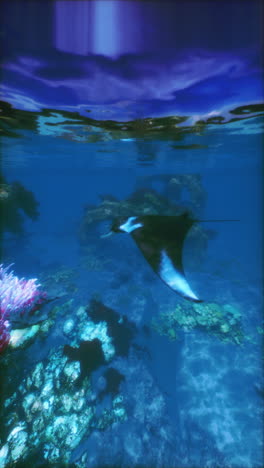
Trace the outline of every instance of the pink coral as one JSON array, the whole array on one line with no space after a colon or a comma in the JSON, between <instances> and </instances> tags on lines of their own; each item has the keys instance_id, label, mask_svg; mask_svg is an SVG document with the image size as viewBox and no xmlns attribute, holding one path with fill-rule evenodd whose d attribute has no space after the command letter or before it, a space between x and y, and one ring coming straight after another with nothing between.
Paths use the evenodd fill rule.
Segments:
<instances>
[{"instance_id":1,"label":"pink coral","mask_svg":"<svg viewBox=\"0 0 264 468\"><path fill-rule=\"evenodd\" d=\"M25 314L23 313L33 313L46 299L46 294L38 289L41 285L37 283L37 279L31 279L27 280L23 278L19 279L10 269L11 265L4 268L4 266L0 264L0 352L2 352L8 345L10 338L10 332L12 317Z\"/></svg>"}]
</instances>

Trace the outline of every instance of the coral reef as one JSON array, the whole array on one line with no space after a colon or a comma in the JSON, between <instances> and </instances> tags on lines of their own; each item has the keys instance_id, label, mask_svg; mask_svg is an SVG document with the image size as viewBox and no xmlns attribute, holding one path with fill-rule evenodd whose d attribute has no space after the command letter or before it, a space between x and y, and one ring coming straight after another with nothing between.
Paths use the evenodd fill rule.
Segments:
<instances>
[{"instance_id":1,"label":"coral reef","mask_svg":"<svg viewBox=\"0 0 264 468\"><path fill-rule=\"evenodd\" d=\"M182 329L186 331L189 331L196 328L203 330L217 337L221 340L227 342L232 342L237 344L241 344L244 338L244 337L241 327L241 314L238 308L229 304L221 305L214 303L185 303L183 304L178 304L174 310L164 311L156 318L152 319L152 326L159 334L167 336L172 340L177 339L177 330Z\"/></svg>"},{"instance_id":2,"label":"coral reef","mask_svg":"<svg viewBox=\"0 0 264 468\"><path fill-rule=\"evenodd\" d=\"M91 301L87 310L89 317L91 317L94 323L99 323L102 321L107 323L108 334L111 338L116 351L116 354L120 356L127 356L129 351L130 346L136 330L134 325L125 317L120 317L120 315L112 309L104 305L102 302L95 298L94 297Z\"/></svg>"},{"instance_id":3,"label":"coral reef","mask_svg":"<svg viewBox=\"0 0 264 468\"><path fill-rule=\"evenodd\" d=\"M32 466L37 466L43 462L56 463L69 463L71 454L74 448L78 446L84 436L87 438L94 431L104 431L113 424L127 419L125 401L120 393L120 385L124 380L124 376L112 366L107 368L108 363L120 352L121 356L125 351L122 344L118 349L118 333L122 343L122 334L129 325L115 322L119 315L113 311L109 321L102 321L103 316L107 319L107 312L112 312L98 300L93 300L88 310L81 306L63 322L61 328L65 339L70 341L71 345L60 346L50 351L48 358L34 363L33 367L20 382L17 389L5 400L2 418L5 423L1 431L0 467L10 464L25 462L37 453L38 461L31 461ZM101 378L104 385L99 385L98 379L92 380L93 372L102 367ZM96 309L101 316L94 321L86 315L89 310L96 315ZM104 398L110 394L110 403L104 404ZM86 453L81 461L81 466L85 466ZM110 321L114 330L109 329ZM100 402L101 409L97 410Z\"/></svg>"},{"instance_id":4,"label":"coral reef","mask_svg":"<svg viewBox=\"0 0 264 468\"><path fill-rule=\"evenodd\" d=\"M10 269L11 265L4 268L3 265L0 265L0 295L1 299L0 306L0 352L2 352L7 346L10 340L10 332L12 321L15 317L27 314L33 314L46 300L46 293L39 289L40 285L37 283L37 279L31 279L27 280L23 278L19 278L14 275L13 271L7 271Z\"/></svg>"},{"instance_id":5,"label":"coral reef","mask_svg":"<svg viewBox=\"0 0 264 468\"><path fill-rule=\"evenodd\" d=\"M71 452L80 442L83 436L88 436L93 430L104 430L115 422L124 420L126 415L121 396L114 396L110 409L104 409L100 415L96 413L96 403L90 379L83 381L81 387L75 387L81 372L79 362L67 362L67 358L59 351L52 352L47 362L39 362L28 376L21 383L17 390L5 403L5 409L10 413L6 426L6 430L0 455L0 466L5 466L9 463L15 463L28 457L38 446L38 463L45 460L55 463L61 463L68 462Z\"/></svg>"},{"instance_id":6,"label":"coral reef","mask_svg":"<svg viewBox=\"0 0 264 468\"><path fill-rule=\"evenodd\" d=\"M85 376L90 376L90 374L98 368L106 363L103 350L102 348L102 344L99 338L95 338L91 340L82 341L78 348L67 345L64 346L64 354L68 357L70 361L79 361L81 370L80 375L79 382L80 384Z\"/></svg>"}]
</instances>

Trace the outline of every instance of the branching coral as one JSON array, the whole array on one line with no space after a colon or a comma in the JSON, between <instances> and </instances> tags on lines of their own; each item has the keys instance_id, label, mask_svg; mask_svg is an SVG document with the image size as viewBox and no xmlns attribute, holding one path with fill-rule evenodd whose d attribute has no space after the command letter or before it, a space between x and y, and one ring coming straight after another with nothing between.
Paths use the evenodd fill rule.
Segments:
<instances>
[{"instance_id":1,"label":"branching coral","mask_svg":"<svg viewBox=\"0 0 264 468\"><path fill-rule=\"evenodd\" d=\"M8 345L10 338L10 333L12 318L29 312L32 313L46 300L46 294L39 290L40 285L37 283L37 279L31 279L27 280L23 278L19 278L13 274L13 270L9 272L11 265L4 268L4 266L0 264L0 352L2 352Z\"/></svg>"}]
</instances>

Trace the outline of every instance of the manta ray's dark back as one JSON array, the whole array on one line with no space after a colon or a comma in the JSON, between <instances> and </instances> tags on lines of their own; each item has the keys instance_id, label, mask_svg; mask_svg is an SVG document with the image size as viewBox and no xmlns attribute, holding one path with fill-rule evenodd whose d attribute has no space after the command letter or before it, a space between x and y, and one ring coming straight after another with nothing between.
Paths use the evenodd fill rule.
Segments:
<instances>
[{"instance_id":1,"label":"manta ray's dark back","mask_svg":"<svg viewBox=\"0 0 264 468\"><path fill-rule=\"evenodd\" d=\"M129 233L152 268L164 283L183 297L194 302L202 302L195 294L190 287L185 277L182 261L183 244L187 234L190 229L196 221L187 213L175 216L149 215L136 216L115 220L112 227L112 232L122 232Z\"/></svg>"},{"instance_id":2,"label":"manta ray's dark back","mask_svg":"<svg viewBox=\"0 0 264 468\"><path fill-rule=\"evenodd\" d=\"M179 271L183 272L182 257L183 245L188 232L195 222L195 220L190 217L188 213L177 216L146 215L138 217L139 222L143 222L144 228L134 230L131 234L143 254L151 265L155 272L158 272L161 252L165 251L168 256L171 260L173 264Z\"/></svg>"}]
</instances>

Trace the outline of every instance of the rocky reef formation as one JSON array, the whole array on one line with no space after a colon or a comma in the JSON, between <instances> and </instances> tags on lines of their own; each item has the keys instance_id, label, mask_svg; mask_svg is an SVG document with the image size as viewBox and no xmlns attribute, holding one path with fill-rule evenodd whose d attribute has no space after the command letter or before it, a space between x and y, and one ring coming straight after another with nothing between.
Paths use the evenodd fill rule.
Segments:
<instances>
[{"instance_id":1,"label":"rocky reef formation","mask_svg":"<svg viewBox=\"0 0 264 468\"><path fill-rule=\"evenodd\" d=\"M87 309L81 306L74 313L71 318L67 318L61 325L63 340L70 343L52 348L47 358L36 363L19 384L17 389L4 401L1 420L5 422L1 429L0 468L31 459L37 451L37 456L34 466L39 466L46 461L54 463L67 463L74 448L78 446L84 436L87 438L94 431L103 431L114 423L126 419L125 401L119 387L125 379L124 375L112 365L114 357L127 355L132 341L134 328L127 320L121 321L118 313L103 304L97 299L93 299ZM12 362L12 351L5 359L6 371ZM93 373L101 368L100 375L93 379ZM102 402L109 395L111 400L105 406ZM87 452L81 462L84 467ZM100 403L102 409L97 409Z\"/></svg>"},{"instance_id":2,"label":"rocky reef formation","mask_svg":"<svg viewBox=\"0 0 264 468\"><path fill-rule=\"evenodd\" d=\"M23 223L25 215L33 220L36 220L39 214L38 211L38 203L35 198L33 193L25 188L20 182L16 182L8 183L0 172L0 236L4 232L10 232L17 235L21 235L24 231Z\"/></svg>"},{"instance_id":3,"label":"rocky reef formation","mask_svg":"<svg viewBox=\"0 0 264 468\"><path fill-rule=\"evenodd\" d=\"M121 395L115 396L110 409L105 409L100 415L96 414L96 396L93 391L90 380L86 378L81 387L75 386L81 374L80 365L78 361L69 362L66 356L62 355L62 349L50 354L48 361L38 363L30 374L21 383L17 390L5 403L5 408L10 413L6 426L6 433L0 455L0 467L6 466L6 463L14 463L27 457L38 448L38 457L41 453L42 460L53 462L67 462L71 452L79 443L85 434L86 438L93 430L103 430L114 422L125 418L125 410Z\"/></svg>"}]
</instances>

